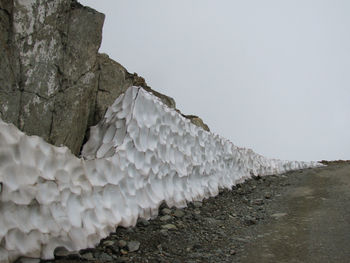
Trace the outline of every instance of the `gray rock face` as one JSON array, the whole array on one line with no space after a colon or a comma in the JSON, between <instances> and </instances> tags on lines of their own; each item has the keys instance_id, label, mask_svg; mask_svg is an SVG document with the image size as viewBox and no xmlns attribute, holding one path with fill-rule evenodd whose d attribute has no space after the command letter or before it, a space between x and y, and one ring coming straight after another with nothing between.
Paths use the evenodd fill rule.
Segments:
<instances>
[{"instance_id":1,"label":"gray rock face","mask_svg":"<svg viewBox=\"0 0 350 263\"><path fill-rule=\"evenodd\" d=\"M101 40L104 15L89 8L84 7L72 0L49 1L39 0L0 0L1 30L0 36L1 46L0 53L2 58L0 64L0 110L1 118L16 125L27 134L41 136L46 140L56 145L66 145L75 153L79 152L84 136L90 114L91 107L95 102L95 95L97 88L97 54Z\"/></svg>"},{"instance_id":2,"label":"gray rock face","mask_svg":"<svg viewBox=\"0 0 350 263\"><path fill-rule=\"evenodd\" d=\"M153 90L147 85L144 79L136 74L131 74L122 66L104 54L98 54L102 36L102 28L104 20L104 15L90 8L82 6L75 0L0 0L0 116L4 121L12 123L29 135L36 135L40 136L50 143L58 146L63 145L67 146L74 154L78 155L87 133L88 128L101 120L108 106L131 85L140 86L157 96L169 107L175 108L175 101L171 98ZM206 128L196 117L183 115L199 126Z\"/></svg>"},{"instance_id":3,"label":"gray rock face","mask_svg":"<svg viewBox=\"0 0 350 263\"><path fill-rule=\"evenodd\" d=\"M130 241L129 243L128 241L127 247L129 252L134 252L138 250L139 250L140 246L140 242L138 241Z\"/></svg>"},{"instance_id":4,"label":"gray rock face","mask_svg":"<svg viewBox=\"0 0 350 263\"><path fill-rule=\"evenodd\" d=\"M95 112L94 117L92 121L92 125L95 125L104 115L108 107L108 106L112 105L116 98L125 92L128 87L132 86L139 86L151 93L160 98L162 102L171 108L175 108L175 103L174 99L151 89L147 84L144 79L136 74L137 73L132 74L127 71L123 66L111 59L105 54L98 54L97 61L98 59L98 87L97 91Z\"/></svg>"},{"instance_id":5,"label":"gray rock face","mask_svg":"<svg viewBox=\"0 0 350 263\"><path fill-rule=\"evenodd\" d=\"M107 54L98 54L98 69L99 75L98 80L98 84L94 117L91 124L93 125L97 123L104 115L108 107L108 106L112 105L115 99L125 92L127 88L133 85L133 79L130 75L125 68L118 63L109 58Z\"/></svg>"}]
</instances>

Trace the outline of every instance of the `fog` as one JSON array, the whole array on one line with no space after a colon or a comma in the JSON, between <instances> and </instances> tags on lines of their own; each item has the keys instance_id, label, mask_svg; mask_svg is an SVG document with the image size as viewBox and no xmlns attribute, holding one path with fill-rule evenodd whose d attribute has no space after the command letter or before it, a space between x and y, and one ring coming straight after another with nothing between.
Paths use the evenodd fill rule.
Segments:
<instances>
[{"instance_id":1,"label":"fog","mask_svg":"<svg viewBox=\"0 0 350 263\"><path fill-rule=\"evenodd\" d=\"M350 0L298 0L292 1L270 0L219 0L113 0L81 0L80 2L106 14L102 45L100 50L127 68L129 72L136 72L145 78L150 87L175 99L178 107L183 113L198 115L208 124L212 131L229 139L236 145L251 148L255 151L268 157L296 160L350 159L350 17Z\"/></svg>"}]
</instances>

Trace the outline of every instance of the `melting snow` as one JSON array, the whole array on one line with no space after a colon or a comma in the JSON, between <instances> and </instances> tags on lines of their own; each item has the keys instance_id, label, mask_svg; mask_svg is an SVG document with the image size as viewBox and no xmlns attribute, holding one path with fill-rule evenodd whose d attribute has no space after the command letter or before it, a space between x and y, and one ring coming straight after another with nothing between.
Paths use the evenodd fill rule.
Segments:
<instances>
[{"instance_id":1,"label":"melting snow","mask_svg":"<svg viewBox=\"0 0 350 263\"><path fill-rule=\"evenodd\" d=\"M230 141L199 128L175 111L162 103L158 98L138 87L130 87L125 94L121 95L107 111L103 120L96 126L91 128L90 138L83 148L81 159L77 158L65 147L54 147L36 136L27 136L15 127L0 120L0 262L14 261L18 256L52 258L54 249L61 245L72 251L93 246L118 226L134 226L139 216L148 219L157 214L159 205L164 201L170 206L184 207L186 203L217 195L219 188L228 188L254 175L279 174L291 170L320 166L317 162L291 162L265 158L249 149L236 147Z\"/></svg>"}]
</instances>

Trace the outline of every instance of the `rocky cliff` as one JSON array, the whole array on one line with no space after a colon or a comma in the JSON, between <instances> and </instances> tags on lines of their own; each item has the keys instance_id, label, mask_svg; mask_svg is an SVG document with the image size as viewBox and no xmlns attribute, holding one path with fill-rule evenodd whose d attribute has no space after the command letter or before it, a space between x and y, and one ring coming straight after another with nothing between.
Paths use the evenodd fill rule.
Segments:
<instances>
[{"instance_id":1,"label":"rocky cliff","mask_svg":"<svg viewBox=\"0 0 350 263\"><path fill-rule=\"evenodd\" d=\"M63 145L67 146L74 154L78 155L89 127L97 123L103 116L108 106L131 85L141 86L152 92L170 107L175 107L174 100L150 89L142 78L135 74L131 74L122 66L105 55L98 53L102 37L102 28L104 20L104 15L90 8L82 6L75 0L46 1L42 0L0 0L0 116L3 120L14 124L21 130L30 135L37 135L43 138L48 142L58 146Z\"/></svg>"}]
</instances>

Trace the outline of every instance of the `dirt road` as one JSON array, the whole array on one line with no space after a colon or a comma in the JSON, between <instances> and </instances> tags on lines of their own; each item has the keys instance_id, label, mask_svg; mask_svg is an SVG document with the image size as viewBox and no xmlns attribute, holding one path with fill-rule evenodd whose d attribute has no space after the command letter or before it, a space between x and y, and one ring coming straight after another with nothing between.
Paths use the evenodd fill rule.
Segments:
<instances>
[{"instance_id":1,"label":"dirt road","mask_svg":"<svg viewBox=\"0 0 350 263\"><path fill-rule=\"evenodd\" d=\"M242 262L345 262L350 262L350 164L346 165L332 165L326 168L305 171L301 177L287 188L281 196L274 201L273 208L280 213L286 213L276 217L275 221L260 225L255 229L256 235L261 237L248 244L245 248L245 255L241 258Z\"/></svg>"}]
</instances>

